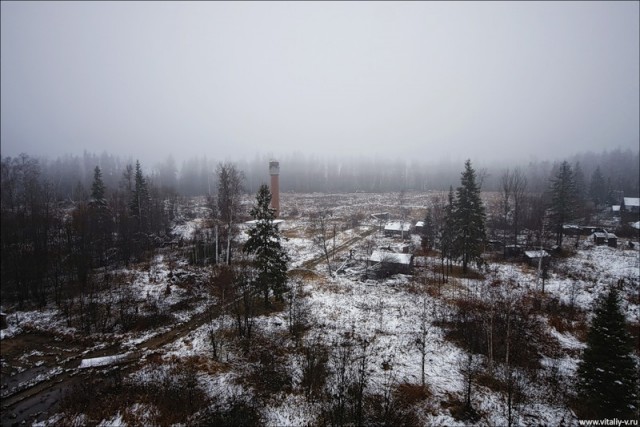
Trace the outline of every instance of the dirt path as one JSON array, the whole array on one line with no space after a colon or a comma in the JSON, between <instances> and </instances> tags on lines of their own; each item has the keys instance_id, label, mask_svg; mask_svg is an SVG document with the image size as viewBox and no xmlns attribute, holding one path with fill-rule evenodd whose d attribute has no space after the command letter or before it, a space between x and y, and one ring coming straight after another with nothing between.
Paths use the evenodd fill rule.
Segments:
<instances>
[{"instance_id":1,"label":"dirt path","mask_svg":"<svg viewBox=\"0 0 640 427\"><path fill-rule=\"evenodd\" d=\"M47 414L52 407L59 402L60 397L75 383L91 376L96 369L78 369L82 359L118 354L119 344L114 345L85 354L81 352L66 355L65 362L46 379L3 397L2 401L0 421L3 426L11 426L26 422L33 422ZM138 344L128 351L140 356L130 358L123 363L128 364L139 362L145 352L156 350L185 336L192 331L205 324L211 317L217 315L213 311L220 313L234 302L229 302L222 306L211 306L199 314L194 315L189 321L177 325L169 330L156 335ZM374 233L377 229L374 227L369 230L344 242L329 253L330 256L345 250ZM324 255L303 263L302 269L311 269L325 261Z\"/></svg>"},{"instance_id":2,"label":"dirt path","mask_svg":"<svg viewBox=\"0 0 640 427\"><path fill-rule=\"evenodd\" d=\"M2 398L2 414L0 418L2 426L7 426L24 421L32 421L31 417L41 414L58 402L58 398L50 399L51 395L59 397L64 389L69 387L72 377L78 375L82 378L93 369L79 370L79 366L82 359L86 359L118 354L120 349L119 343L111 346L85 354L79 352L68 356L65 362L46 379L21 389ZM210 316L210 308L201 313L194 316L188 321L180 324L167 331L154 336L136 345L130 352L140 357L134 358L129 358L125 363L139 362L144 351L155 350L180 338L185 336L190 332L206 323ZM221 310L225 307L212 307L216 310Z\"/></svg>"},{"instance_id":3,"label":"dirt path","mask_svg":"<svg viewBox=\"0 0 640 427\"><path fill-rule=\"evenodd\" d=\"M351 247L358 242L372 235L377 231L376 227L372 227L372 228L368 230L357 236L351 238L346 241L329 252L329 256L332 256L347 249ZM297 269L311 269L316 267L320 264L327 261L324 255L318 257L303 263L302 267Z\"/></svg>"}]
</instances>

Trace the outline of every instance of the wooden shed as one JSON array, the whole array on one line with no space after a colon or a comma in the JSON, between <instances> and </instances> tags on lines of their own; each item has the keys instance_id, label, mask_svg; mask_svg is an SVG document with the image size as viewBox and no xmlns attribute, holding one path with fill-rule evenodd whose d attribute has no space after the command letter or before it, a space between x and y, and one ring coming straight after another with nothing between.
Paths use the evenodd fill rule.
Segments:
<instances>
[{"instance_id":1,"label":"wooden shed","mask_svg":"<svg viewBox=\"0 0 640 427\"><path fill-rule=\"evenodd\" d=\"M541 258L543 263L548 263L550 256L548 252L544 250L533 250L529 251L524 251L524 255L530 265L536 267L539 265Z\"/></svg>"},{"instance_id":2,"label":"wooden shed","mask_svg":"<svg viewBox=\"0 0 640 427\"><path fill-rule=\"evenodd\" d=\"M605 232L597 232L593 233L593 240L596 245L607 245L611 247L617 247L617 237L615 234L604 231Z\"/></svg>"},{"instance_id":3,"label":"wooden shed","mask_svg":"<svg viewBox=\"0 0 640 427\"><path fill-rule=\"evenodd\" d=\"M375 265L380 264L381 268L385 269L391 274L399 273L406 274L410 274L413 268L414 258L413 254L397 253L380 250L374 250L369 259L371 265Z\"/></svg>"},{"instance_id":4,"label":"wooden shed","mask_svg":"<svg viewBox=\"0 0 640 427\"><path fill-rule=\"evenodd\" d=\"M385 236L408 236L410 229L411 224L409 222L393 221L387 223L384 228L384 232Z\"/></svg>"}]
</instances>

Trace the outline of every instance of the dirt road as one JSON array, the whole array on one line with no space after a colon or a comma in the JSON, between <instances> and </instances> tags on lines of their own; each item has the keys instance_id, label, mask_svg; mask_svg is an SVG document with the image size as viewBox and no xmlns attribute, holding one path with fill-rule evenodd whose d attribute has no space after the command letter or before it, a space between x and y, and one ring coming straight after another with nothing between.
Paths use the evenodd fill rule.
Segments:
<instances>
[{"instance_id":1,"label":"dirt road","mask_svg":"<svg viewBox=\"0 0 640 427\"><path fill-rule=\"evenodd\" d=\"M80 361L84 359L118 354L123 352L117 344L88 353L78 351L67 356L64 362L59 367L49 370L49 374L42 380L14 392L10 392L2 398L0 422L2 426L9 426L32 422L44 420L67 390L79 381L83 381L96 374L96 370L101 373L114 367L79 369ZM211 306L199 314L194 315L189 321L176 325L169 330L158 334L138 344L133 348L127 350L138 356L137 358L130 358L124 363L129 365L142 361L144 353L158 349L184 336L203 325L234 302L229 302L222 306ZM348 249L359 241L369 236L375 232L375 227L346 241L330 252L330 256ZM301 269L311 269L326 260L323 255L304 263Z\"/></svg>"}]
</instances>

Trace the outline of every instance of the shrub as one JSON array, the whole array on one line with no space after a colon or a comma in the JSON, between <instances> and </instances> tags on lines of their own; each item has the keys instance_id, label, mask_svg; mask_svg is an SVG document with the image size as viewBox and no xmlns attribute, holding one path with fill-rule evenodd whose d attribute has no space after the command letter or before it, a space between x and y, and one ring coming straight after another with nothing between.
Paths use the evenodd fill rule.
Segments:
<instances>
[{"instance_id":1,"label":"shrub","mask_svg":"<svg viewBox=\"0 0 640 427\"><path fill-rule=\"evenodd\" d=\"M208 427L259 426L264 424L257 408L250 402L243 400L235 400L229 405L225 406L218 404L207 409L195 419L193 425Z\"/></svg>"}]
</instances>

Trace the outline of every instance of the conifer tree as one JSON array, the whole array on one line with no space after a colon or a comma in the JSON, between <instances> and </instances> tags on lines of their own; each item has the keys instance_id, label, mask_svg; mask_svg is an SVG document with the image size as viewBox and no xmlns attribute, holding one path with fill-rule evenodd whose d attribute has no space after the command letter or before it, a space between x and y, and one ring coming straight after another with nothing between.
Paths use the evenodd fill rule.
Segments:
<instances>
[{"instance_id":1,"label":"conifer tree","mask_svg":"<svg viewBox=\"0 0 640 427\"><path fill-rule=\"evenodd\" d=\"M421 235L421 245L424 250L429 250L433 248L435 237L435 227L431 208L427 208L427 211L423 223L423 227Z\"/></svg>"},{"instance_id":2,"label":"conifer tree","mask_svg":"<svg viewBox=\"0 0 640 427\"><path fill-rule=\"evenodd\" d=\"M130 214L135 220L135 224L137 232L146 232L149 228L149 217L150 199L147 182L143 175L139 161L136 161L134 183L130 204Z\"/></svg>"},{"instance_id":3,"label":"conifer tree","mask_svg":"<svg viewBox=\"0 0 640 427\"><path fill-rule=\"evenodd\" d=\"M468 269L468 264L475 261L479 267L482 263L481 255L485 236L485 223L486 217L485 210L480 197L480 186L477 184L475 170L472 168L470 160L465 161L465 169L461 175L461 186L457 188L453 215L455 223L454 253L457 257L462 259L463 271L465 274Z\"/></svg>"},{"instance_id":4,"label":"conifer tree","mask_svg":"<svg viewBox=\"0 0 640 427\"><path fill-rule=\"evenodd\" d=\"M269 296L271 290L277 299L281 299L286 288L287 278L287 265L289 258L281 243L281 237L277 225L273 222L275 218L275 210L269 207L271 202L271 194L268 185L264 184L259 188L256 198L256 204L249 213L256 220L255 225L248 231L249 237L243 248L244 253L255 254L255 263L258 271L256 283L263 294L265 306L269 306Z\"/></svg>"},{"instance_id":5,"label":"conifer tree","mask_svg":"<svg viewBox=\"0 0 640 427\"><path fill-rule=\"evenodd\" d=\"M586 418L611 419L615 418L626 419L637 417L639 405L638 397L638 370L632 354L633 350L633 342L628 331L624 315L620 306L619 296L616 290L611 288L608 293L601 296L596 305L595 312L587 338L587 345L578 368L578 382L577 387L580 407L584 408L582 415Z\"/></svg>"},{"instance_id":6,"label":"conifer tree","mask_svg":"<svg viewBox=\"0 0 640 427\"><path fill-rule=\"evenodd\" d=\"M604 203L607 197L607 185L604 178L602 174L599 165L592 174L589 189L589 194L592 200L597 207Z\"/></svg>"},{"instance_id":7,"label":"conifer tree","mask_svg":"<svg viewBox=\"0 0 640 427\"><path fill-rule=\"evenodd\" d=\"M92 184L91 201L98 204L106 204L105 195L105 186L102 179L102 174L99 166L96 166L94 170L94 180Z\"/></svg>"},{"instance_id":8,"label":"conifer tree","mask_svg":"<svg viewBox=\"0 0 640 427\"><path fill-rule=\"evenodd\" d=\"M574 181L576 194L576 198L580 201L585 200L587 195L587 187L585 177L579 162L576 163L573 169L574 175Z\"/></svg>"},{"instance_id":9,"label":"conifer tree","mask_svg":"<svg viewBox=\"0 0 640 427\"><path fill-rule=\"evenodd\" d=\"M574 176L574 174L568 162L564 161L561 165L556 175L552 180L551 191L551 206L550 217L556 233L556 244L561 247L563 239L563 225L568 221L573 218L576 209L577 199Z\"/></svg>"},{"instance_id":10,"label":"conifer tree","mask_svg":"<svg viewBox=\"0 0 640 427\"><path fill-rule=\"evenodd\" d=\"M102 180L102 174L100 169L97 165L94 170L94 180L92 184L91 193L89 204L89 227L92 243L92 247L97 259L98 257L101 265L104 260L104 252L110 244L113 227L113 220L111 211L106 200L106 191L105 186Z\"/></svg>"}]
</instances>

